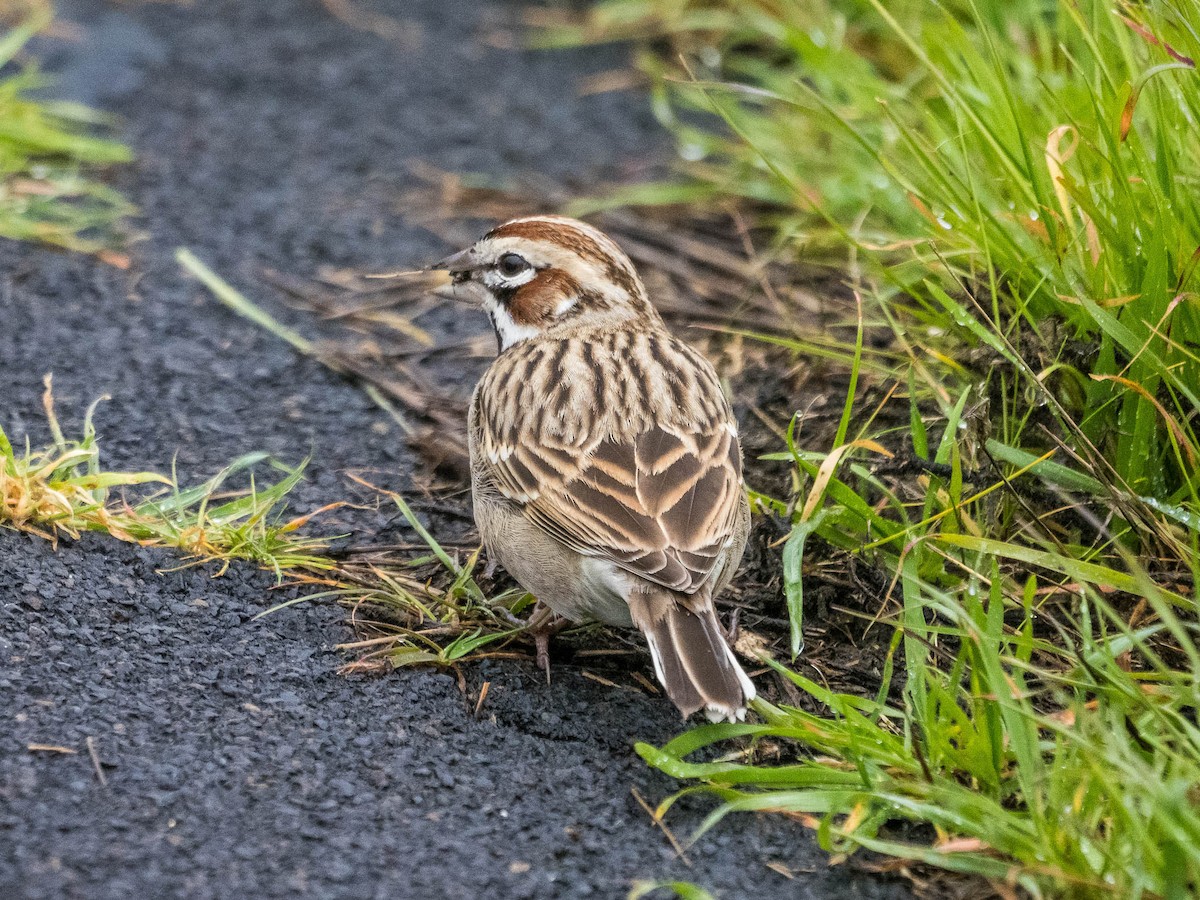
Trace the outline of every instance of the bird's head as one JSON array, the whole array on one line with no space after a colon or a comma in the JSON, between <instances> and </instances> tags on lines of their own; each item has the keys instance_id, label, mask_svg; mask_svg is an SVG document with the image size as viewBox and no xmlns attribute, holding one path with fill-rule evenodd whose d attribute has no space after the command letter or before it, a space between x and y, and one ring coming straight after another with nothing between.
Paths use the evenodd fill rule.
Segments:
<instances>
[{"instance_id":1,"label":"bird's head","mask_svg":"<svg viewBox=\"0 0 1200 900\"><path fill-rule=\"evenodd\" d=\"M647 298L645 288L627 255L601 231L579 220L556 216L537 216L511 220L491 230L474 245L443 260L431 267L451 273L455 296L480 303L491 318L501 352L519 342L545 334L591 325L614 324L644 319L648 327L662 324Z\"/></svg>"}]
</instances>

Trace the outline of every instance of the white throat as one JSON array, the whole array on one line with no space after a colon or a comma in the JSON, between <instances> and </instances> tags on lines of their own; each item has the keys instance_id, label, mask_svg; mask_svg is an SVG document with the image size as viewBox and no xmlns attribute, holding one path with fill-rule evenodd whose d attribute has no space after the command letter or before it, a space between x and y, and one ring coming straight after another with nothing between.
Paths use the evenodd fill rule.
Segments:
<instances>
[{"instance_id":1,"label":"white throat","mask_svg":"<svg viewBox=\"0 0 1200 900\"><path fill-rule=\"evenodd\" d=\"M484 303L484 308L490 317L497 335L500 351L502 352L517 343L534 337L539 333L539 329L529 326L517 324L512 318L507 308L490 296Z\"/></svg>"}]
</instances>

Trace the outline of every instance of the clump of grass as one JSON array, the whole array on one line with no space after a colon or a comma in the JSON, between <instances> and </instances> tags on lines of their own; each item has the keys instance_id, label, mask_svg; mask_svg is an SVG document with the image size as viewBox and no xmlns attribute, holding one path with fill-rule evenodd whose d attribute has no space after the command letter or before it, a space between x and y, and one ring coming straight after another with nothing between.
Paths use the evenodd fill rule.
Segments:
<instances>
[{"instance_id":1,"label":"clump of grass","mask_svg":"<svg viewBox=\"0 0 1200 900\"><path fill-rule=\"evenodd\" d=\"M249 560L274 570L279 577L293 569L325 570L334 565L322 554L328 540L302 535L299 530L327 507L309 515L284 520L285 498L303 476L304 464L290 468L259 452L240 457L207 482L191 488L181 488L176 478L153 472L106 471L101 462L99 442L92 419L99 399L86 410L80 439L67 439L54 409L51 378L46 376L43 404L53 444L34 450L27 439L22 453L15 450L7 434L0 428L0 525L32 533L54 542L64 535L77 538L85 531L104 532L122 540L177 549L197 561L219 560L226 566L234 559ZM285 476L264 488L258 487L252 474L250 488L223 494L222 488L229 480L265 462ZM132 502L111 497L114 490L155 483L166 485L167 489Z\"/></svg>"},{"instance_id":2,"label":"clump of grass","mask_svg":"<svg viewBox=\"0 0 1200 900\"><path fill-rule=\"evenodd\" d=\"M133 208L120 194L97 179L97 172L105 167L131 160L130 151L120 143L96 136L97 129L109 126L109 118L75 103L31 99L30 93L47 83L34 67L30 66L0 79L0 236L21 240L39 241L86 252L101 252L116 238L116 226ZM0 38L0 69L12 65L31 37L50 23L50 10L42 9Z\"/></svg>"},{"instance_id":3,"label":"clump of grass","mask_svg":"<svg viewBox=\"0 0 1200 900\"><path fill-rule=\"evenodd\" d=\"M705 727L642 754L652 763L725 799L712 821L735 809L780 810L809 818L827 847L841 853L863 847L990 878L1001 894L1019 888L1035 896L1185 897L1200 889L1200 735L1194 723L1200 691L1196 635L1200 588L1200 316L1195 279L1200 256L1199 146L1193 138L1200 109L1200 21L1193 3L1018 2L1006 4L801 0L611 0L596 11L591 33L654 33L686 55L685 69L655 56L657 102L694 164L686 195L706 200L736 196L770 204L762 220L799 252L842 250L859 279L871 320L890 324L904 361L889 372L866 371L861 340L841 354L851 387L830 449L804 451L799 420L782 455L795 463L801 498L758 498L793 523L783 554L795 652L799 651L804 572L814 563L810 538L864 560L886 576L875 626L893 629L890 664L877 697L836 695L802 674L776 668L827 715L759 702L763 725ZM738 749L720 763L689 763L695 750L736 736L793 743L817 754L773 767ZM889 415L863 408L859 376L909 408ZM904 842L883 827L894 818L933 826L933 845ZM726 129L674 114L679 105L719 114ZM889 691L893 670L903 676L903 690ZM879 450L897 457L880 467Z\"/></svg>"},{"instance_id":4,"label":"clump of grass","mask_svg":"<svg viewBox=\"0 0 1200 900\"><path fill-rule=\"evenodd\" d=\"M235 459L208 481L190 488L180 488L174 476L169 481L170 491L145 498L124 511L120 522L126 534L141 543L175 548L198 561L221 560L223 573L233 559L251 561L273 570L280 579L293 570L323 571L334 567L324 552L330 539L303 534L301 530L316 516L343 504L336 502L299 517L286 518L286 498L302 478L307 460L292 468L263 452L252 452ZM264 463L284 477L261 488L252 474L249 488L227 492L221 490L227 481Z\"/></svg>"},{"instance_id":5,"label":"clump of grass","mask_svg":"<svg viewBox=\"0 0 1200 900\"><path fill-rule=\"evenodd\" d=\"M370 671L382 664L394 668L421 665L447 666L486 656L511 655L504 648L526 628L519 615L531 606L534 598L523 590L512 589L489 596L476 580L481 548L476 548L463 562L446 550L422 524L402 495L368 485L390 500L430 552L398 560L392 555L341 565L333 588L325 595L372 616L371 620L357 619L367 637L344 645L342 649L363 651L359 659L347 667L347 671Z\"/></svg>"},{"instance_id":6,"label":"clump of grass","mask_svg":"<svg viewBox=\"0 0 1200 900\"><path fill-rule=\"evenodd\" d=\"M946 460L946 478L928 475L928 487L914 508L905 487L875 474L862 458L846 459L845 469L818 483L821 471L834 472L843 455L796 452L800 467L811 474L807 519L798 512L791 542L809 533L869 556L894 578L879 624L893 633L883 680L875 698L833 693L811 678L773 662L772 667L824 711L821 716L792 706L755 703L764 724L697 728L661 748L638 745L646 761L679 778L697 779L726 802L702 826L707 829L731 811L770 810L800 816L817 830L825 849L843 854L863 847L1020 887L1034 896L1190 896L1200 878L1200 855L1195 850L1200 808L1194 789L1200 778L1200 733L1191 714L1200 700L1194 597L1189 579L1158 584L1130 554L1119 565L1081 547L1037 546L987 537L990 500L1000 492L1022 491L1036 465L968 491L956 451L956 428L948 427L932 460ZM751 749L734 751L717 763L690 763L691 753L732 738L751 738ZM787 766L758 763L755 745L780 743L808 749ZM906 841L883 827L896 820L934 826L933 846ZM787 588L798 591L802 557L788 573ZM904 691L894 694L890 683L897 666L904 674Z\"/></svg>"},{"instance_id":7,"label":"clump of grass","mask_svg":"<svg viewBox=\"0 0 1200 900\"><path fill-rule=\"evenodd\" d=\"M85 413L82 438L69 441L64 435L54 410L51 378L46 376L43 404L53 439L52 446L32 450L27 440L23 452L16 451L4 430L0 427L0 524L37 534L53 542L61 533L77 538L82 531L92 529L123 533L116 514L106 505L109 489L155 482L170 483L164 476L150 472L106 472L101 469L93 416L100 399L92 404Z\"/></svg>"},{"instance_id":8,"label":"clump of grass","mask_svg":"<svg viewBox=\"0 0 1200 900\"><path fill-rule=\"evenodd\" d=\"M1192 6L1168 1L1124 5L1021 2L997 10L965 0L948 4L803 1L738 3L619 0L601 5L595 29L638 28L676 36L689 55L689 74L713 80L660 86L660 105L689 154L703 159L688 171L716 195L732 193L774 204L770 219L790 241L834 240L870 266L885 316L897 317L919 356L942 353L938 379L970 377L996 385L998 429L1008 437L1038 410L1081 437L1075 449L1121 490L1196 502L1195 409L1200 400L1200 322L1194 280L1200 255L1200 212L1193 201L1200 154L1190 134L1200 112L1200 35ZM669 112L670 101L722 114L734 137L689 126ZM1007 372L980 371L995 363Z\"/></svg>"}]
</instances>

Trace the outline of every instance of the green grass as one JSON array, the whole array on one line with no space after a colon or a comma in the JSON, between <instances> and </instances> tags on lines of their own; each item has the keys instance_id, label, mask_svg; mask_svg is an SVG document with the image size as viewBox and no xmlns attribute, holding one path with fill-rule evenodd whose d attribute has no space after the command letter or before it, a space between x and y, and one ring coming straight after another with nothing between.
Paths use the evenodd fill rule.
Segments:
<instances>
[{"instance_id":1,"label":"green grass","mask_svg":"<svg viewBox=\"0 0 1200 900\"><path fill-rule=\"evenodd\" d=\"M86 410L80 438L66 438L55 411L50 377L46 378L43 403L53 443L34 449L26 439L24 448L16 447L0 427L0 526L35 534L55 542L62 536L77 538L86 531L107 533L121 540L176 549L193 562L220 561L222 573L232 560L248 560L275 571L279 579L292 570L325 571L334 566L323 553L328 541L304 535L301 530L317 513L285 519L286 497L303 476L304 464L290 468L262 453L249 453L232 462L214 477L197 486L182 488L175 477L155 472L110 471L102 465L99 440L92 419L99 400ZM166 488L137 499L114 496L115 492L156 483ZM266 465L284 476L263 487L257 483L252 470ZM224 486L238 476L249 477L250 487L229 491Z\"/></svg>"},{"instance_id":2,"label":"green grass","mask_svg":"<svg viewBox=\"0 0 1200 900\"><path fill-rule=\"evenodd\" d=\"M500 653L525 629L518 615L533 606L533 596L516 588L489 597L475 579L481 548L477 548L462 562L444 548L422 524L403 496L362 482L394 504L429 552L399 560L391 555L377 562L342 564L327 591L301 598L307 600L331 598L355 610L365 610L372 618L366 621L356 615L356 622L372 635L340 647L346 650L361 651L358 659L347 667L347 671L372 671L382 666L393 668L428 665L444 667Z\"/></svg>"},{"instance_id":3,"label":"green grass","mask_svg":"<svg viewBox=\"0 0 1200 900\"><path fill-rule=\"evenodd\" d=\"M56 540L61 533L77 538L83 530L120 530L117 514L107 504L108 492L113 489L155 482L170 483L165 477L153 472L115 472L102 470L97 439L92 419L98 401L86 410L80 439L67 440L54 411L51 379L46 377L43 404L54 443L34 450L27 441L23 451L14 447L8 435L0 427L0 525L37 534L49 540Z\"/></svg>"},{"instance_id":4,"label":"green grass","mask_svg":"<svg viewBox=\"0 0 1200 900\"><path fill-rule=\"evenodd\" d=\"M651 763L724 799L710 823L734 810L777 810L807 817L830 851L872 849L1013 885L1035 896L1188 897L1200 892L1200 658L1195 637L1200 578L1200 204L1200 144L1194 139L1200 110L1200 4L1022 0L1010 3L849 0L610 0L562 41L650 35L660 41L645 58L660 116L675 129L688 165L676 190L652 189L645 197L707 203L752 200L780 246L802 256L845 261L863 293L865 325L889 324L903 361L884 373L864 365L860 339L830 365L850 373L850 391L831 446L780 448L801 479L800 498L758 498L794 524L782 559L796 651L813 543L855 553L891 581L875 627L894 633L885 681L871 699L834 694L812 679L776 666L824 715L759 702L763 725L704 726L660 748L638 748ZM933 827L933 843L903 842L883 826L898 819ZM757 761L762 742L797 748L786 766ZM723 762L689 763L695 750L736 738ZM881 474L879 450L913 461L904 474Z\"/></svg>"},{"instance_id":5,"label":"green grass","mask_svg":"<svg viewBox=\"0 0 1200 900\"><path fill-rule=\"evenodd\" d=\"M119 143L96 135L111 125L109 118L76 103L31 99L30 93L48 83L30 63L0 80L0 236L14 239L38 241L85 252L101 252L112 246L118 235L117 226L133 209L120 194L97 179L98 173L109 166L132 159L129 150ZM47 11L33 15L26 23L0 36L0 68L14 63L30 38L49 23L51 14Z\"/></svg>"}]
</instances>

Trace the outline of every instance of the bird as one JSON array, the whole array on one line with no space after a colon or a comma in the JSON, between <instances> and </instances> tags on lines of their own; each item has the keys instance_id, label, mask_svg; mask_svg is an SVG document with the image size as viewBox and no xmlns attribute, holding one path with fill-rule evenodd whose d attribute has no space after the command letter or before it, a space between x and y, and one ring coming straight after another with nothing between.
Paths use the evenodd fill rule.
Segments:
<instances>
[{"instance_id":1,"label":"bird","mask_svg":"<svg viewBox=\"0 0 1200 900\"><path fill-rule=\"evenodd\" d=\"M544 606L570 622L593 621L643 632L658 680L684 718L702 710L710 721L742 721L756 690L726 640L713 601L732 579L744 552L750 519L736 419L713 366L700 352L669 332L629 257L602 230L564 216L540 215L504 221L471 246L429 267L449 272L453 296L480 306L491 320L499 352L474 389L467 418L474 517L487 553Z\"/></svg>"}]
</instances>

